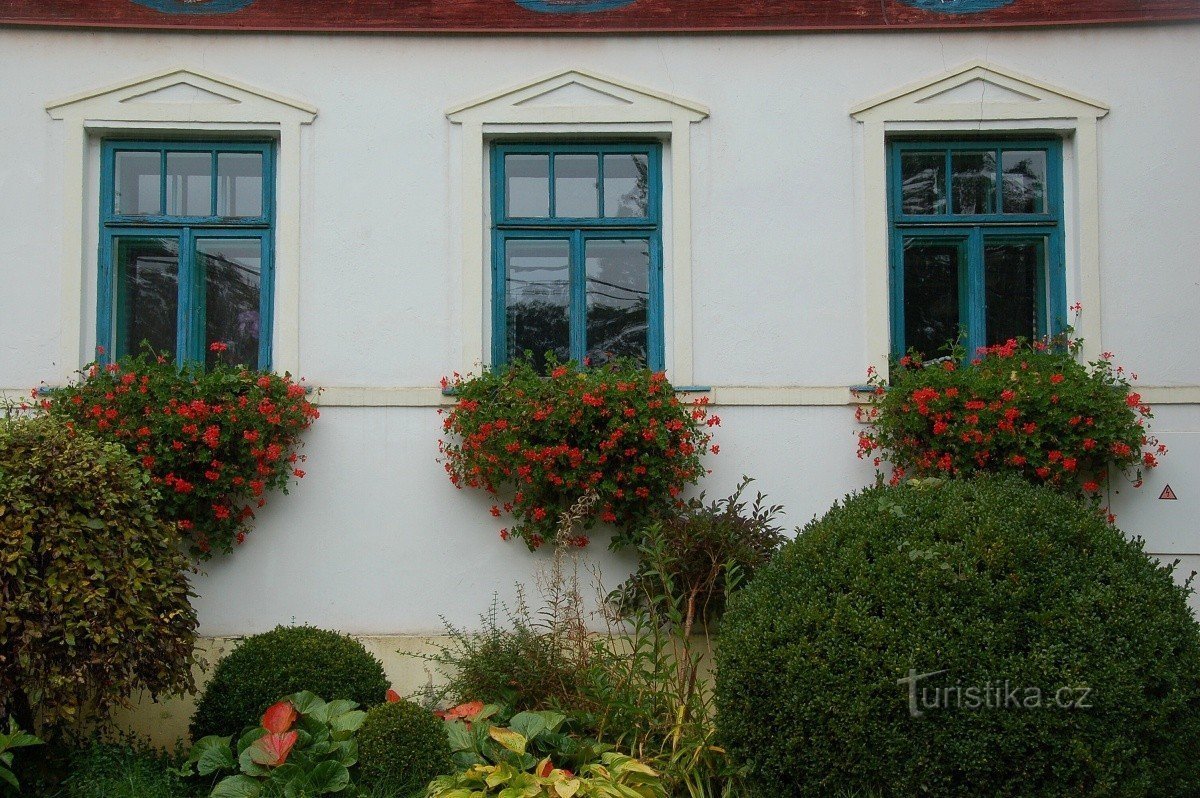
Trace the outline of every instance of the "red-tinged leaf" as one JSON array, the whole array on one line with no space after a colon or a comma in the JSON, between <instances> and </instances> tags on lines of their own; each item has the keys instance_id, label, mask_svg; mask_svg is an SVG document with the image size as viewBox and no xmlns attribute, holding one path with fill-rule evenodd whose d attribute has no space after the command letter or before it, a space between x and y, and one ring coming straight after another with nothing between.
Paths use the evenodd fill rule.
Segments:
<instances>
[{"instance_id":1,"label":"red-tinged leaf","mask_svg":"<svg viewBox=\"0 0 1200 798\"><path fill-rule=\"evenodd\" d=\"M549 777L554 769L552 761L547 757L540 762L537 767L537 775L544 778Z\"/></svg>"},{"instance_id":2,"label":"red-tinged leaf","mask_svg":"<svg viewBox=\"0 0 1200 798\"><path fill-rule=\"evenodd\" d=\"M398 692L393 689L389 689L386 694L386 698L387 702L391 703L395 703L401 701L401 697Z\"/></svg>"},{"instance_id":3,"label":"red-tinged leaf","mask_svg":"<svg viewBox=\"0 0 1200 798\"><path fill-rule=\"evenodd\" d=\"M298 716L294 706L288 701L284 700L277 703L266 710L261 719L262 727L272 734L282 734L291 729Z\"/></svg>"},{"instance_id":4,"label":"red-tinged leaf","mask_svg":"<svg viewBox=\"0 0 1200 798\"><path fill-rule=\"evenodd\" d=\"M277 767L284 764L299 735L295 730L282 734L270 733L256 740L250 747L250 759L255 763L267 767Z\"/></svg>"},{"instance_id":5,"label":"red-tinged leaf","mask_svg":"<svg viewBox=\"0 0 1200 798\"><path fill-rule=\"evenodd\" d=\"M472 720L482 712L485 704L481 701L473 701L458 705L447 710L435 712L437 716L445 720L451 721L458 720Z\"/></svg>"}]
</instances>

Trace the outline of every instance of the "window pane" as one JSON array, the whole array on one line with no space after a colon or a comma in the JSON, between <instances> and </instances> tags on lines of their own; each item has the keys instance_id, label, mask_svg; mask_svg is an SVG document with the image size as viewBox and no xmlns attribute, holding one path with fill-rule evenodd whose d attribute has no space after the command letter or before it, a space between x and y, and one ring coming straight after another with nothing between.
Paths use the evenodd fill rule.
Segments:
<instances>
[{"instance_id":1,"label":"window pane","mask_svg":"<svg viewBox=\"0 0 1200 798\"><path fill-rule=\"evenodd\" d=\"M1008 213L1044 213L1045 207L1046 152L1038 150L1033 151L1004 151L1002 155L1003 177L1003 212Z\"/></svg>"},{"instance_id":2,"label":"window pane","mask_svg":"<svg viewBox=\"0 0 1200 798\"><path fill-rule=\"evenodd\" d=\"M943 150L937 152L905 152L901 154L902 190L902 210L904 214L946 214L945 183L945 155Z\"/></svg>"},{"instance_id":3,"label":"window pane","mask_svg":"<svg viewBox=\"0 0 1200 798\"><path fill-rule=\"evenodd\" d=\"M952 178L953 212L957 214L983 214L995 212L994 202L996 171L995 154L991 152L974 152L965 151L952 153Z\"/></svg>"},{"instance_id":4,"label":"window pane","mask_svg":"<svg viewBox=\"0 0 1200 798\"><path fill-rule=\"evenodd\" d=\"M179 216L212 216L212 191L211 180L212 156L208 153L169 152L166 157L167 167L167 214Z\"/></svg>"},{"instance_id":5,"label":"window pane","mask_svg":"<svg viewBox=\"0 0 1200 798\"><path fill-rule=\"evenodd\" d=\"M555 216L561 218L586 218L599 216L599 189L598 156L573 154L555 156Z\"/></svg>"},{"instance_id":6,"label":"window pane","mask_svg":"<svg viewBox=\"0 0 1200 798\"><path fill-rule=\"evenodd\" d=\"M646 362L648 353L650 257L649 241L641 239L593 239L585 243L587 319L586 328L587 354L594 363L602 363L617 356L632 356Z\"/></svg>"},{"instance_id":7,"label":"window pane","mask_svg":"<svg viewBox=\"0 0 1200 798\"><path fill-rule=\"evenodd\" d=\"M263 215L263 157L261 153L218 153L217 158L218 187L217 192L217 215L224 217L259 217Z\"/></svg>"},{"instance_id":8,"label":"window pane","mask_svg":"<svg viewBox=\"0 0 1200 798\"><path fill-rule=\"evenodd\" d=\"M604 215L609 218L645 218L649 216L648 178L649 174L649 164L647 154L609 154L604 156Z\"/></svg>"},{"instance_id":9,"label":"window pane","mask_svg":"<svg viewBox=\"0 0 1200 798\"><path fill-rule=\"evenodd\" d=\"M959 275L961 243L923 240L908 240L904 246L904 336L906 349L915 349L927 358L944 355L944 348L955 341L959 334Z\"/></svg>"},{"instance_id":10,"label":"window pane","mask_svg":"<svg viewBox=\"0 0 1200 798\"><path fill-rule=\"evenodd\" d=\"M569 309L570 303L569 242L565 240L525 240L511 239L505 242L506 286L507 352L510 359L520 357L527 351L532 353L534 365L544 367L546 351L552 352L562 363L570 359Z\"/></svg>"},{"instance_id":11,"label":"window pane","mask_svg":"<svg viewBox=\"0 0 1200 798\"><path fill-rule=\"evenodd\" d=\"M260 238L248 239L199 239L196 243L196 264L203 275L205 290L205 334L204 347L207 365L223 362L259 367L260 309L262 267L262 244ZM224 343L228 349L222 352L212 352L208 346L214 342Z\"/></svg>"},{"instance_id":12,"label":"window pane","mask_svg":"<svg viewBox=\"0 0 1200 798\"><path fill-rule=\"evenodd\" d=\"M505 155L504 163L506 182L506 216L511 217L549 217L549 155Z\"/></svg>"},{"instance_id":13,"label":"window pane","mask_svg":"<svg viewBox=\"0 0 1200 798\"><path fill-rule=\"evenodd\" d=\"M1039 310L1040 274L1043 274L1044 243L1041 239L1032 241L986 242L984 248L984 257L986 304L986 344L993 345L1017 337L1033 338L1043 333Z\"/></svg>"},{"instance_id":14,"label":"window pane","mask_svg":"<svg viewBox=\"0 0 1200 798\"><path fill-rule=\"evenodd\" d=\"M173 238L119 238L115 240L117 312L116 348L118 356L140 351L142 341L148 341L155 351L168 352L173 358L176 351L178 296L178 241Z\"/></svg>"},{"instance_id":15,"label":"window pane","mask_svg":"<svg viewBox=\"0 0 1200 798\"><path fill-rule=\"evenodd\" d=\"M114 209L117 214L130 215L152 215L161 213L160 199L161 179L161 161L160 154L156 152L119 152L115 154L114 195Z\"/></svg>"}]
</instances>

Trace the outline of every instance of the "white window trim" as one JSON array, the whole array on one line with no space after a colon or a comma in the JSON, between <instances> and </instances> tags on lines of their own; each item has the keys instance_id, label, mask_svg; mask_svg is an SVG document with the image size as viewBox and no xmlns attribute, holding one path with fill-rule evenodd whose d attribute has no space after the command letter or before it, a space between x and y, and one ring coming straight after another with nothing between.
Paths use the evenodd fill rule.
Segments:
<instances>
[{"instance_id":1,"label":"white window trim","mask_svg":"<svg viewBox=\"0 0 1200 798\"><path fill-rule=\"evenodd\" d=\"M173 136L196 133L237 136L263 133L279 140L276 167L276 219L274 235L275 294L273 298L272 365L275 371L299 373L299 296L301 161L300 128L316 119L315 107L198 70L174 68L48 103L45 107L51 118L65 122L61 351L60 376L65 383L81 365L94 359L94 324L86 324L96 311L84 312L84 298L94 293L85 283L85 276L97 274L95 238L88 211L98 187L88 178L91 147L100 137L116 135Z\"/></svg>"},{"instance_id":2,"label":"white window trim","mask_svg":"<svg viewBox=\"0 0 1200 798\"><path fill-rule=\"evenodd\" d=\"M1012 132L1044 131L1067 137L1071 152L1064 151L1065 236L1067 252L1067 304L1082 303L1083 310L1076 325L1076 334L1084 339L1083 357L1091 361L1103 350L1100 321L1101 313L1097 123L1110 109L1103 103L977 59L936 77L895 90L857 105L849 112L862 126L862 155L864 190L864 231L868 361L880 369L886 379L890 344L889 263L887 201L887 136L895 132L961 133L965 131ZM1068 169L1067 158L1073 159L1074 170Z\"/></svg>"},{"instance_id":3,"label":"white window trim","mask_svg":"<svg viewBox=\"0 0 1200 798\"><path fill-rule=\"evenodd\" d=\"M665 185L663 209L666 361L667 370L676 385L689 385L693 380L690 125L706 118L710 111L700 104L579 69L555 73L454 107L445 112L451 123L461 126L462 324L462 371L471 372L488 362L489 282L490 271L487 150L490 140L539 135L582 136L649 135L665 141L663 172Z\"/></svg>"}]
</instances>

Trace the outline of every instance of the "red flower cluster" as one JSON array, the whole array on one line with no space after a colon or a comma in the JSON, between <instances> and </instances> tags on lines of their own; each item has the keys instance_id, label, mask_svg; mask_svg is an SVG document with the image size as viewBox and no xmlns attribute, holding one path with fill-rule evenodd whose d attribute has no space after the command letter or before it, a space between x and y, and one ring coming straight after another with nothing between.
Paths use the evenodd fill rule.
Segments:
<instances>
[{"instance_id":1,"label":"red flower cluster","mask_svg":"<svg viewBox=\"0 0 1200 798\"><path fill-rule=\"evenodd\" d=\"M160 510L188 536L194 553L207 559L214 549L227 551L245 539L257 509L265 505L265 492L278 488L286 492L291 479L305 475L296 465L306 457L295 452L300 436L320 414L307 399L307 389L286 375L280 376L219 363L206 371L193 365L180 369L164 356L147 352L115 363L88 365L78 382L56 391L41 403L46 411L66 418L71 425L120 444L137 457L161 492Z\"/></svg>"},{"instance_id":2,"label":"red flower cluster","mask_svg":"<svg viewBox=\"0 0 1200 798\"><path fill-rule=\"evenodd\" d=\"M444 416L443 428L450 438L438 442L445 468L454 486L480 488L497 497L490 514L512 513L515 523L501 531L501 538L521 537L532 550L555 538L561 513L588 494L598 497L582 527L600 521L618 526L618 543L631 542L637 524L675 506L683 487L697 482L705 472L700 458L711 449L709 428L721 422L708 412L706 396L689 404L681 401L663 375L631 361L616 361L586 369L551 363L545 376L523 362L467 379L457 375L443 382L457 393L457 405ZM589 540L578 533L571 543L583 547Z\"/></svg>"},{"instance_id":3,"label":"red flower cluster","mask_svg":"<svg viewBox=\"0 0 1200 798\"><path fill-rule=\"evenodd\" d=\"M951 360L923 364L916 355L900 358L888 386L873 373L869 375L874 390L870 428L859 434L858 457L872 459L877 468L887 459L893 466L891 480L894 485L906 476L967 476L979 472L1015 472L1032 481L1071 492L1095 495L1103 489L1109 465L1131 472L1135 485L1141 485L1141 469L1155 467L1166 450L1145 428L1152 411L1131 388L1122 368L1112 366L1108 352L1102 359L1086 365L1075 360L1081 342L1065 338L1028 344L1013 340L980 350L967 368L956 367L964 358L960 350Z\"/></svg>"}]
</instances>

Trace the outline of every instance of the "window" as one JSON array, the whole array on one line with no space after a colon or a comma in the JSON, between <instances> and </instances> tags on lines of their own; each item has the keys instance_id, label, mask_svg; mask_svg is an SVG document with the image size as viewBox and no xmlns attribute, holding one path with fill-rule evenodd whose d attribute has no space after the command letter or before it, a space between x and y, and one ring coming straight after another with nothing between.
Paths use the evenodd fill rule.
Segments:
<instances>
[{"instance_id":1,"label":"window","mask_svg":"<svg viewBox=\"0 0 1200 798\"><path fill-rule=\"evenodd\" d=\"M889 154L889 216L891 231L891 322L892 352L899 355L913 348L927 357L937 356L962 333L969 351L1017 337L1031 338L1059 332L1065 325L1065 293L1063 255L1061 142L1050 140L965 141L892 141Z\"/></svg>"},{"instance_id":2,"label":"window","mask_svg":"<svg viewBox=\"0 0 1200 798\"><path fill-rule=\"evenodd\" d=\"M632 144L504 144L492 149L493 289L493 363L501 364L528 351L540 366L548 351L561 361L572 359L597 363L619 356L636 357L655 369L664 368L660 145L654 143Z\"/></svg>"},{"instance_id":3,"label":"window","mask_svg":"<svg viewBox=\"0 0 1200 798\"><path fill-rule=\"evenodd\" d=\"M117 357L138 351L145 340L155 349L173 352L177 361L210 362L218 355L208 350L210 342L224 342L228 348L221 358L257 368L270 367L273 274L272 259L274 209L273 148L266 142L163 142L105 141L102 150L97 341Z\"/></svg>"}]
</instances>

